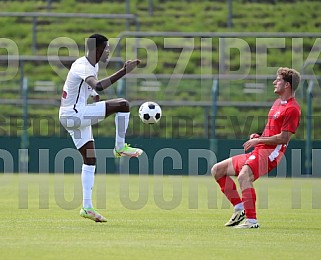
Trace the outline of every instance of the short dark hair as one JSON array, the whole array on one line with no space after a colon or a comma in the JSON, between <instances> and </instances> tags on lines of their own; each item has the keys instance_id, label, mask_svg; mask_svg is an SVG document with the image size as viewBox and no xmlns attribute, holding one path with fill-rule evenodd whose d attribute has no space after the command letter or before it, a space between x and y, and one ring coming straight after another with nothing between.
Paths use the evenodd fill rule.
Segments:
<instances>
[{"instance_id":1,"label":"short dark hair","mask_svg":"<svg viewBox=\"0 0 321 260\"><path fill-rule=\"evenodd\" d=\"M86 44L89 51L90 50L95 50L99 47L101 46L105 46L108 41L108 38L100 34L94 34L88 37Z\"/></svg>"},{"instance_id":2,"label":"short dark hair","mask_svg":"<svg viewBox=\"0 0 321 260\"><path fill-rule=\"evenodd\" d=\"M293 92L295 92L299 85L301 78L301 76L299 72L292 68L282 67L280 67L277 72L277 75L281 75L282 76L284 81L289 82L291 86Z\"/></svg>"}]
</instances>

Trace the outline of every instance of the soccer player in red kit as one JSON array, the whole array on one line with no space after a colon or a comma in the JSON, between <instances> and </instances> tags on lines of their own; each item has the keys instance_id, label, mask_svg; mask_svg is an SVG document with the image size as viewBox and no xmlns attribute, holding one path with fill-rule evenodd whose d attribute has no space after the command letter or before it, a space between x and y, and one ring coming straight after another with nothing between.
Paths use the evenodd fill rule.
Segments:
<instances>
[{"instance_id":1,"label":"soccer player in red kit","mask_svg":"<svg viewBox=\"0 0 321 260\"><path fill-rule=\"evenodd\" d=\"M262 134L251 134L250 139L243 144L244 150L247 151L252 148L255 148L251 152L235 156L218 163L213 166L211 171L213 176L219 185L222 191L234 207L234 212L232 216L225 226L234 226L238 228L260 228L256 216L256 193L252 183L261 176L266 174L276 167L284 154L291 137L296 131L299 125L301 112L300 107L295 98L295 92L300 82L300 74L295 70L290 68L282 67L277 70L276 78L273 83L274 87L274 91L279 97L274 103L269 111L267 123ZM230 176L237 176L242 194L242 196L239 195L235 183ZM246 218L245 223L241 222Z\"/></svg>"}]
</instances>

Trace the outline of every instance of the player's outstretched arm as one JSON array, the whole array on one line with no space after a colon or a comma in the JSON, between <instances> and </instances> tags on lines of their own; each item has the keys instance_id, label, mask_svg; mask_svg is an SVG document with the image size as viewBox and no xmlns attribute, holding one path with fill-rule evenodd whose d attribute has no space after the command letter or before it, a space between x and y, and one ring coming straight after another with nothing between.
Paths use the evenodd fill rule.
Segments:
<instances>
[{"instance_id":1,"label":"player's outstretched arm","mask_svg":"<svg viewBox=\"0 0 321 260\"><path fill-rule=\"evenodd\" d=\"M124 76L132 71L140 64L140 60L137 59L132 61L133 60L126 61L123 67L119 70L110 76L103 79L99 80L94 77L89 77L86 79L86 83L92 87L94 89L98 91L101 91L107 88Z\"/></svg>"}]
</instances>

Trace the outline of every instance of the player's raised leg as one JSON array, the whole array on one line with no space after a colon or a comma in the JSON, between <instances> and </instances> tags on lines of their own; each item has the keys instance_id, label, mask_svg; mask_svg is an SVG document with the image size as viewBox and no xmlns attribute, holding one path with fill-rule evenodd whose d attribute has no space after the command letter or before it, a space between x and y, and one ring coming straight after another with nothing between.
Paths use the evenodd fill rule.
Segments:
<instances>
[{"instance_id":1,"label":"player's raised leg","mask_svg":"<svg viewBox=\"0 0 321 260\"><path fill-rule=\"evenodd\" d=\"M128 127L130 115L130 111L129 102L121 97L117 99L107 100L106 103L106 117L110 115L115 113L115 122L116 130L115 141L114 156L117 158L124 156L133 157L137 157L143 153L142 149L132 147L125 143L126 132Z\"/></svg>"}]
</instances>

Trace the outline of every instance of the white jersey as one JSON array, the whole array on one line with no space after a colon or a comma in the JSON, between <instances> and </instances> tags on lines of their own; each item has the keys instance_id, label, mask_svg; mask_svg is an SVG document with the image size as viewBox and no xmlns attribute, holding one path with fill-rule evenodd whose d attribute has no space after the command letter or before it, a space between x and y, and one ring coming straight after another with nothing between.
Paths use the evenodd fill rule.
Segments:
<instances>
[{"instance_id":1,"label":"white jersey","mask_svg":"<svg viewBox=\"0 0 321 260\"><path fill-rule=\"evenodd\" d=\"M87 105L87 99L94 93L96 93L85 81L88 77L93 76L97 79L98 71L98 63L94 66L90 63L86 57L78 58L72 65L66 79L63 89L61 100L61 104L60 109L67 110L71 109L77 112L77 108L79 108Z\"/></svg>"}]
</instances>

